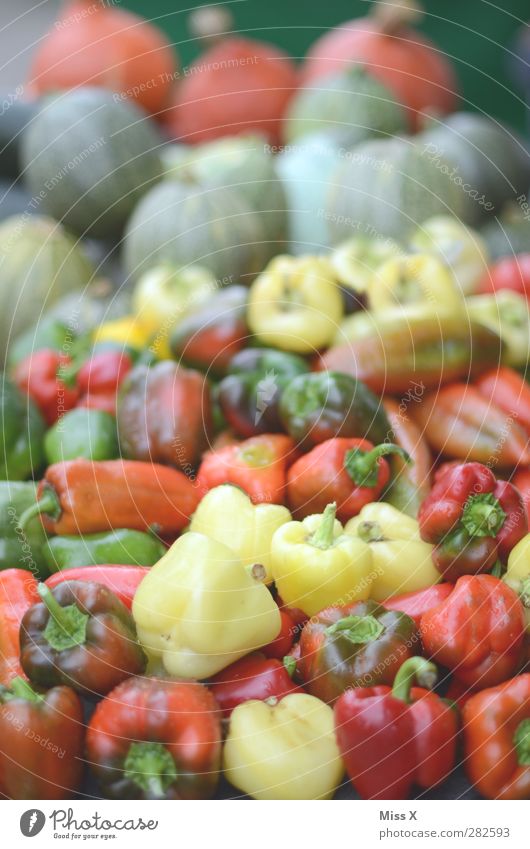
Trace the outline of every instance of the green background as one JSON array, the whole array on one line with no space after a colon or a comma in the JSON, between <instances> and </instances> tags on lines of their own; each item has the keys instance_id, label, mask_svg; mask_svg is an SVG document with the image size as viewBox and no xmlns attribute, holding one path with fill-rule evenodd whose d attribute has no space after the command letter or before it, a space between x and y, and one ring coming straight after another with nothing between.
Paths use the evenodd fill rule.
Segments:
<instances>
[{"instance_id":1,"label":"green background","mask_svg":"<svg viewBox=\"0 0 530 849\"><path fill-rule=\"evenodd\" d=\"M496 0L498 6L488 0L424 0L425 17L418 28L433 38L441 49L453 58L463 94L463 101L468 108L478 109L521 126L525 123L525 106L521 93L517 91L508 71L509 52L513 45L514 32L530 17L530 0ZM293 57L300 59L310 45L323 30L366 13L371 5L369 0L253 0L238 0L228 4L235 21L235 29L251 36L271 41L282 47ZM174 0L122 0L121 5L158 21L178 48L182 65L186 65L199 54L200 46L190 36L186 23L189 9L203 4L188 0L185 11L176 11Z\"/></svg>"}]
</instances>

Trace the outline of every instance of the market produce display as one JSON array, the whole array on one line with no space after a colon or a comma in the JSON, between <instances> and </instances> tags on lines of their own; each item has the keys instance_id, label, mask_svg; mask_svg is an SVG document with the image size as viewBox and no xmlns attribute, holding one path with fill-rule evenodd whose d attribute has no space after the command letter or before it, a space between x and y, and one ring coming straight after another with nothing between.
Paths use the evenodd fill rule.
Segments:
<instances>
[{"instance_id":1,"label":"market produce display","mask_svg":"<svg viewBox=\"0 0 530 849\"><path fill-rule=\"evenodd\" d=\"M492 118L459 108L456 75L448 59L415 30L417 3L374 3L368 16L324 34L299 65L273 45L235 33L222 7L201 7L190 24L204 51L181 76L176 53L157 26L110 4L90 12L81 0L62 9L73 21L69 34L60 26L39 44L30 73L31 109L9 117L18 140L0 155L2 175L23 182L38 203L0 225L0 353L0 795L13 799L204 799L248 796L257 799L403 799L450 794L489 799L530 799L530 226L523 201L530 186L530 157L523 137Z\"/></svg>"}]
</instances>

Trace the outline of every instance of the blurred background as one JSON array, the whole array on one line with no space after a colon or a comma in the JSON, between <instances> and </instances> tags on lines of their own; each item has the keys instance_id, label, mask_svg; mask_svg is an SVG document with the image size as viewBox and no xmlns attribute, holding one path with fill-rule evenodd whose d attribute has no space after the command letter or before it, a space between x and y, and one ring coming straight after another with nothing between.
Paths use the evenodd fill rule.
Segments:
<instances>
[{"instance_id":1,"label":"blurred background","mask_svg":"<svg viewBox=\"0 0 530 849\"><path fill-rule=\"evenodd\" d=\"M530 17L530 3L526 0L503 0L497 4L484 0L424 0L425 16L418 28L433 38L442 50L452 58L462 84L463 96L466 106L487 112L520 127L525 124L525 104L513 81L513 47L515 34ZM339 23L366 13L369 4L368 0L335 0L322 4L309 0L235 0L225 4L230 8L237 30L281 46L294 57L302 57L309 46L321 32ZM61 4L58 0L0 0L0 19L1 91L8 92L24 81L32 52L36 44L56 18ZM156 21L177 45L182 65L188 64L199 52L199 45L187 29L188 10L204 4L188 0L183 11L176 10L174 0L120 0L113 4L132 10Z\"/></svg>"}]
</instances>

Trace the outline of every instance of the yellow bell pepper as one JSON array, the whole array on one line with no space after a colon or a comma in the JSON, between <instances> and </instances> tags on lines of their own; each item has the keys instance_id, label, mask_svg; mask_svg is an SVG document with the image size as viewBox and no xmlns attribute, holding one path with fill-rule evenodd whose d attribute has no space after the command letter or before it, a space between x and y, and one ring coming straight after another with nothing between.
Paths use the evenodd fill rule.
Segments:
<instances>
[{"instance_id":1,"label":"yellow bell pepper","mask_svg":"<svg viewBox=\"0 0 530 849\"><path fill-rule=\"evenodd\" d=\"M261 564L265 570L265 583L272 583L271 562L271 543L274 532L282 525L292 520L289 510L281 505L265 503L254 504L248 495L237 487L227 483L211 489L202 499L193 516L189 530L201 533L229 546L239 558L245 566L250 567L254 564Z\"/></svg>"},{"instance_id":2,"label":"yellow bell pepper","mask_svg":"<svg viewBox=\"0 0 530 849\"><path fill-rule=\"evenodd\" d=\"M342 318L344 310L342 297L335 274L329 261L322 257L311 256L301 257L277 256L256 279L250 288L247 318L249 327L261 342L283 350L304 353L314 352L330 343Z\"/></svg>"},{"instance_id":3,"label":"yellow bell pepper","mask_svg":"<svg viewBox=\"0 0 530 849\"><path fill-rule=\"evenodd\" d=\"M384 239L377 237L356 236L339 245L331 252L329 259L340 283L359 295L364 295L370 290L376 271L388 260L399 256L402 252L401 247L393 240L389 238Z\"/></svg>"},{"instance_id":4,"label":"yellow bell pepper","mask_svg":"<svg viewBox=\"0 0 530 849\"><path fill-rule=\"evenodd\" d=\"M509 290L500 290L494 294L470 296L466 301L467 312L470 319L488 327L499 335L503 344L502 363L516 367L526 365L530 357L530 310L528 302L525 296L517 292Z\"/></svg>"},{"instance_id":5,"label":"yellow bell pepper","mask_svg":"<svg viewBox=\"0 0 530 849\"><path fill-rule=\"evenodd\" d=\"M152 335L163 328L168 336L171 330L188 312L204 303L218 287L213 274L204 267L197 265L181 268L177 268L169 264L160 264L151 268L141 276L134 290L132 298L133 308L137 317Z\"/></svg>"},{"instance_id":6,"label":"yellow bell pepper","mask_svg":"<svg viewBox=\"0 0 530 849\"><path fill-rule=\"evenodd\" d=\"M313 696L299 693L289 695L274 704L254 700L238 705L231 715L228 735L224 749L224 770L227 780L240 790L258 800L291 800L330 799L344 775L344 768L335 738L333 710L326 704Z\"/></svg>"},{"instance_id":7,"label":"yellow bell pepper","mask_svg":"<svg viewBox=\"0 0 530 849\"><path fill-rule=\"evenodd\" d=\"M244 568L241 562L228 547L199 533L189 532L180 537L141 582L133 600L133 613L139 638L150 660L161 658L164 667L170 675L191 679L208 678L246 654L274 640L280 631L280 617L279 610L267 587Z\"/></svg>"},{"instance_id":8,"label":"yellow bell pepper","mask_svg":"<svg viewBox=\"0 0 530 849\"><path fill-rule=\"evenodd\" d=\"M391 596L423 589L438 583L440 579L440 574L434 565L431 556L433 546L421 540L417 520L401 512L391 505L383 502L374 502L364 506L358 516L351 519L345 526L345 532L363 540L371 549L373 564L372 568L373 578L369 597L377 601L382 601Z\"/></svg>"},{"instance_id":9,"label":"yellow bell pepper","mask_svg":"<svg viewBox=\"0 0 530 849\"><path fill-rule=\"evenodd\" d=\"M520 540L510 553L508 560L506 572L502 579L518 594L525 609L526 626L527 632L530 632L530 534L527 534L524 538Z\"/></svg>"},{"instance_id":10,"label":"yellow bell pepper","mask_svg":"<svg viewBox=\"0 0 530 849\"><path fill-rule=\"evenodd\" d=\"M478 232L468 227L452 216L441 215L432 217L423 223L413 234L409 243L410 247L414 250L422 253L433 253L449 267L462 293L466 296L474 293L481 278L488 268L489 254L485 241Z\"/></svg>"},{"instance_id":11,"label":"yellow bell pepper","mask_svg":"<svg viewBox=\"0 0 530 849\"><path fill-rule=\"evenodd\" d=\"M300 522L294 521L283 525L273 535L271 549L272 574L282 600L290 606L299 608L310 617L321 610L336 603L342 605L369 598L372 578L372 558L369 546L357 537L344 533L341 523L335 518L336 504L329 504L322 515L310 515Z\"/></svg>"},{"instance_id":12,"label":"yellow bell pepper","mask_svg":"<svg viewBox=\"0 0 530 849\"><path fill-rule=\"evenodd\" d=\"M148 345L151 335L149 328L145 327L141 321L134 315L128 315L121 318L111 321L103 323L94 330L93 337L94 342L103 342L108 341L120 343L140 350Z\"/></svg>"},{"instance_id":13,"label":"yellow bell pepper","mask_svg":"<svg viewBox=\"0 0 530 849\"><path fill-rule=\"evenodd\" d=\"M463 299L454 277L448 267L437 258L428 254L411 254L387 261L377 269L367 294L369 308L375 311L382 311L392 307L424 304L445 310L453 308L460 310L463 306Z\"/></svg>"}]
</instances>

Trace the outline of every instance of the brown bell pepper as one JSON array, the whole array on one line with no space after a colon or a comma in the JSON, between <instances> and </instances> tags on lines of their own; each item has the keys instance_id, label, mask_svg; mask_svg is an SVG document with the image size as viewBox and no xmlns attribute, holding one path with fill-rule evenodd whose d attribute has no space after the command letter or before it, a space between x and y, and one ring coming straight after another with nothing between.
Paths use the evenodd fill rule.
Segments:
<instances>
[{"instance_id":1,"label":"brown bell pepper","mask_svg":"<svg viewBox=\"0 0 530 849\"><path fill-rule=\"evenodd\" d=\"M0 572L0 685L8 685L15 676L24 676L20 661L20 642L19 638L20 624L24 615L29 608L39 600L37 589L37 581L28 571L21 569L8 569Z\"/></svg>"},{"instance_id":2,"label":"brown bell pepper","mask_svg":"<svg viewBox=\"0 0 530 849\"><path fill-rule=\"evenodd\" d=\"M469 461L475 461L502 468L512 468L520 464L530 464L530 448L527 434L514 417L506 413L485 397L473 386L462 383L454 383L428 395L415 407L412 413L432 449L448 457Z\"/></svg>"},{"instance_id":3,"label":"brown bell pepper","mask_svg":"<svg viewBox=\"0 0 530 849\"><path fill-rule=\"evenodd\" d=\"M157 464L121 460L105 461L80 460L60 462L49 467L38 488L38 501L21 516L19 524L23 527L35 515L40 515L45 529L48 533L63 534L89 534L120 528L145 531L153 528L163 537L175 536L186 526L200 499L199 488L181 471Z\"/></svg>"},{"instance_id":4,"label":"brown bell pepper","mask_svg":"<svg viewBox=\"0 0 530 849\"><path fill-rule=\"evenodd\" d=\"M83 770L84 729L82 706L79 698L73 690L65 686L54 687L44 695L37 694L23 678L15 678L12 682L10 688L0 687L0 793L9 798L19 800L24 799L57 800L71 798L80 788Z\"/></svg>"},{"instance_id":5,"label":"brown bell pepper","mask_svg":"<svg viewBox=\"0 0 530 849\"><path fill-rule=\"evenodd\" d=\"M530 799L530 674L524 674L474 695L465 702L463 709L463 725L466 772L470 780L486 799L526 800Z\"/></svg>"},{"instance_id":6,"label":"brown bell pepper","mask_svg":"<svg viewBox=\"0 0 530 849\"><path fill-rule=\"evenodd\" d=\"M383 398L383 405L391 425L393 436L391 437L409 456L409 463L398 454L388 457L391 473L391 481L383 499L408 515L416 517L420 504L429 492L432 468L432 459L430 450L421 430L408 412L408 408L420 402L425 390L422 384L416 384L409 388L409 395L400 402L390 398Z\"/></svg>"}]
</instances>

